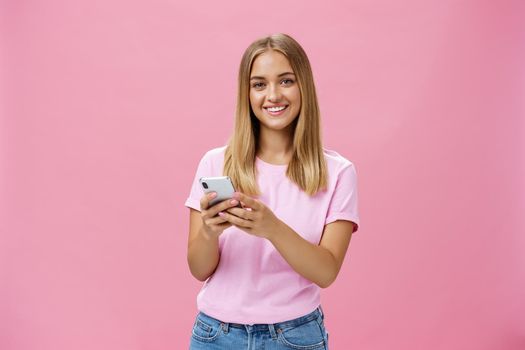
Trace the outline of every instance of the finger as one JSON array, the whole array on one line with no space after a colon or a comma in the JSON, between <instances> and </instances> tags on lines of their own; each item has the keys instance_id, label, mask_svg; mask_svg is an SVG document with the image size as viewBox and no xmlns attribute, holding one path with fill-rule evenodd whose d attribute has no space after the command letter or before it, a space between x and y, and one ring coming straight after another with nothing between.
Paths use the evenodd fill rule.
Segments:
<instances>
[{"instance_id":1,"label":"finger","mask_svg":"<svg viewBox=\"0 0 525 350\"><path fill-rule=\"evenodd\" d=\"M216 197L217 193L215 192L210 192L201 197L200 202L201 211L207 209L211 200Z\"/></svg>"},{"instance_id":2,"label":"finger","mask_svg":"<svg viewBox=\"0 0 525 350\"><path fill-rule=\"evenodd\" d=\"M212 231L218 233L216 234L220 234L222 233L227 229L233 226L231 223L227 222L212 226L211 229Z\"/></svg>"},{"instance_id":3,"label":"finger","mask_svg":"<svg viewBox=\"0 0 525 350\"><path fill-rule=\"evenodd\" d=\"M210 226L215 225L219 225L223 223L228 222L226 219L218 215L217 216L210 218L206 219L205 221L206 225Z\"/></svg>"},{"instance_id":4,"label":"finger","mask_svg":"<svg viewBox=\"0 0 525 350\"><path fill-rule=\"evenodd\" d=\"M229 208L234 207L238 205L238 201L233 199L227 199L217 204L210 208L208 212L209 212L210 216L214 216L218 214L219 212L224 211Z\"/></svg>"},{"instance_id":5,"label":"finger","mask_svg":"<svg viewBox=\"0 0 525 350\"><path fill-rule=\"evenodd\" d=\"M233 198L234 198L240 201L246 206L247 206L255 210L260 209L261 209L261 203L255 199L249 196L248 196L241 192L235 192L233 196Z\"/></svg>"},{"instance_id":6,"label":"finger","mask_svg":"<svg viewBox=\"0 0 525 350\"><path fill-rule=\"evenodd\" d=\"M248 228L250 228L252 224L252 221L246 220L243 219L229 213L225 212L220 212L219 215L220 216L224 218L229 222L236 226Z\"/></svg>"},{"instance_id":7,"label":"finger","mask_svg":"<svg viewBox=\"0 0 525 350\"><path fill-rule=\"evenodd\" d=\"M244 203L245 202L240 201L242 208L247 209L245 210L250 210L251 212L252 208L251 208Z\"/></svg>"},{"instance_id":8,"label":"finger","mask_svg":"<svg viewBox=\"0 0 525 350\"><path fill-rule=\"evenodd\" d=\"M253 220L254 218L253 212L252 214L248 209L244 209L233 207L235 208L230 208L226 210L229 213L236 216L246 220Z\"/></svg>"}]
</instances>

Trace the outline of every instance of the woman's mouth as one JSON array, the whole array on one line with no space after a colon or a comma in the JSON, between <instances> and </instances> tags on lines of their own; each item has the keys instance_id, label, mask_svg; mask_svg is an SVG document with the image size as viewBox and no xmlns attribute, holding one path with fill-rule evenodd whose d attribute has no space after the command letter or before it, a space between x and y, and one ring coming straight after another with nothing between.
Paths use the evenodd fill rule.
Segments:
<instances>
[{"instance_id":1,"label":"woman's mouth","mask_svg":"<svg viewBox=\"0 0 525 350\"><path fill-rule=\"evenodd\" d=\"M265 110L272 116L278 116L284 113L285 110L287 109L288 105L284 106L272 107L264 107Z\"/></svg>"}]
</instances>

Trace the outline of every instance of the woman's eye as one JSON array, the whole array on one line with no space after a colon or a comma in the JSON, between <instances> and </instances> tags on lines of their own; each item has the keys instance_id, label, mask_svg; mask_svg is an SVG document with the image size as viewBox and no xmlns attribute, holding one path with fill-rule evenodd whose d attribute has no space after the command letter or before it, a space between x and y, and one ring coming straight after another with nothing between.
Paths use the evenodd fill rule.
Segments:
<instances>
[{"instance_id":1,"label":"woman's eye","mask_svg":"<svg viewBox=\"0 0 525 350\"><path fill-rule=\"evenodd\" d=\"M291 79L283 79L285 80L281 81L287 85L289 85L293 83L293 80Z\"/></svg>"},{"instance_id":2,"label":"woman's eye","mask_svg":"<svg viewBox=\"0 0 525 350\"><path fill-rule=\"evenodd\" d=\"M254 88L262 88L264 84L265 83L263 83L257 82L259 83L255 83L251 86Z\"/></svg>"}]
</instances>

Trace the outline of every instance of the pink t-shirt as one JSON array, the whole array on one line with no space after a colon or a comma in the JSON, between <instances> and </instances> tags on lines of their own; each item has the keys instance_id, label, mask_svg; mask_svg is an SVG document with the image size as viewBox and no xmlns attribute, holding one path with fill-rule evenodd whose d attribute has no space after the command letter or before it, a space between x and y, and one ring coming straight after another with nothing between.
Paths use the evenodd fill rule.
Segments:
<instances>
[{"instance_id":1,"label":"pink t-shirt","mask_svg":"<svg viewBox=\"0 0 525 350\"><path fill-rule=\"evenodd\" d=\"M296 318L310 313L320 305L320 287L295 272L268 240L251 235L233 226L224 231L219 237L220 260L215 272L204 284L197 297L197 306L200 311L225 322L248 324L265 323L276 323ZM327 190L310 197L286 176L287 165L279 165L269 164L256 157L257 181L262 194L257 198L273 211L276 216L309 242L319 244L324 226L337 220L347 220L359 225L357 184L356 171L353 163L335 152L325 149L324 153L327 164L329 181ZM223 165L225 146L209 150L202 158L193 181L190 194L185 203L186 206L200 211L200 202L203 192L198 180L204 176L223 176Z\"/></svg>"}]
</instances>

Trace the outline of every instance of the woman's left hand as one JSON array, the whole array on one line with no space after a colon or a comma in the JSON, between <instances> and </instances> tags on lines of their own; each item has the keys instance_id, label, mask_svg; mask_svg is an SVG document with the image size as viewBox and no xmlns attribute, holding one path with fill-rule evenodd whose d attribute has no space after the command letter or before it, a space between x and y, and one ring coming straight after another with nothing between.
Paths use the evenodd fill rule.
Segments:
<instances>
[{"instance_id":1,"label":"woman's left hand","mask_svg":"<svg viewBox=\"0 0 525 350\"><path fill-rule=\"evenodd\" d=\"M273 212L260 201L244 194L240 192L235 192L233 199L239 201L243 204L244 208L230 208L225 211L219 213L219 215L238 228L250 234L268 239L277 229L281 221L275 216Z\"/></svg>"}]
</instances>

